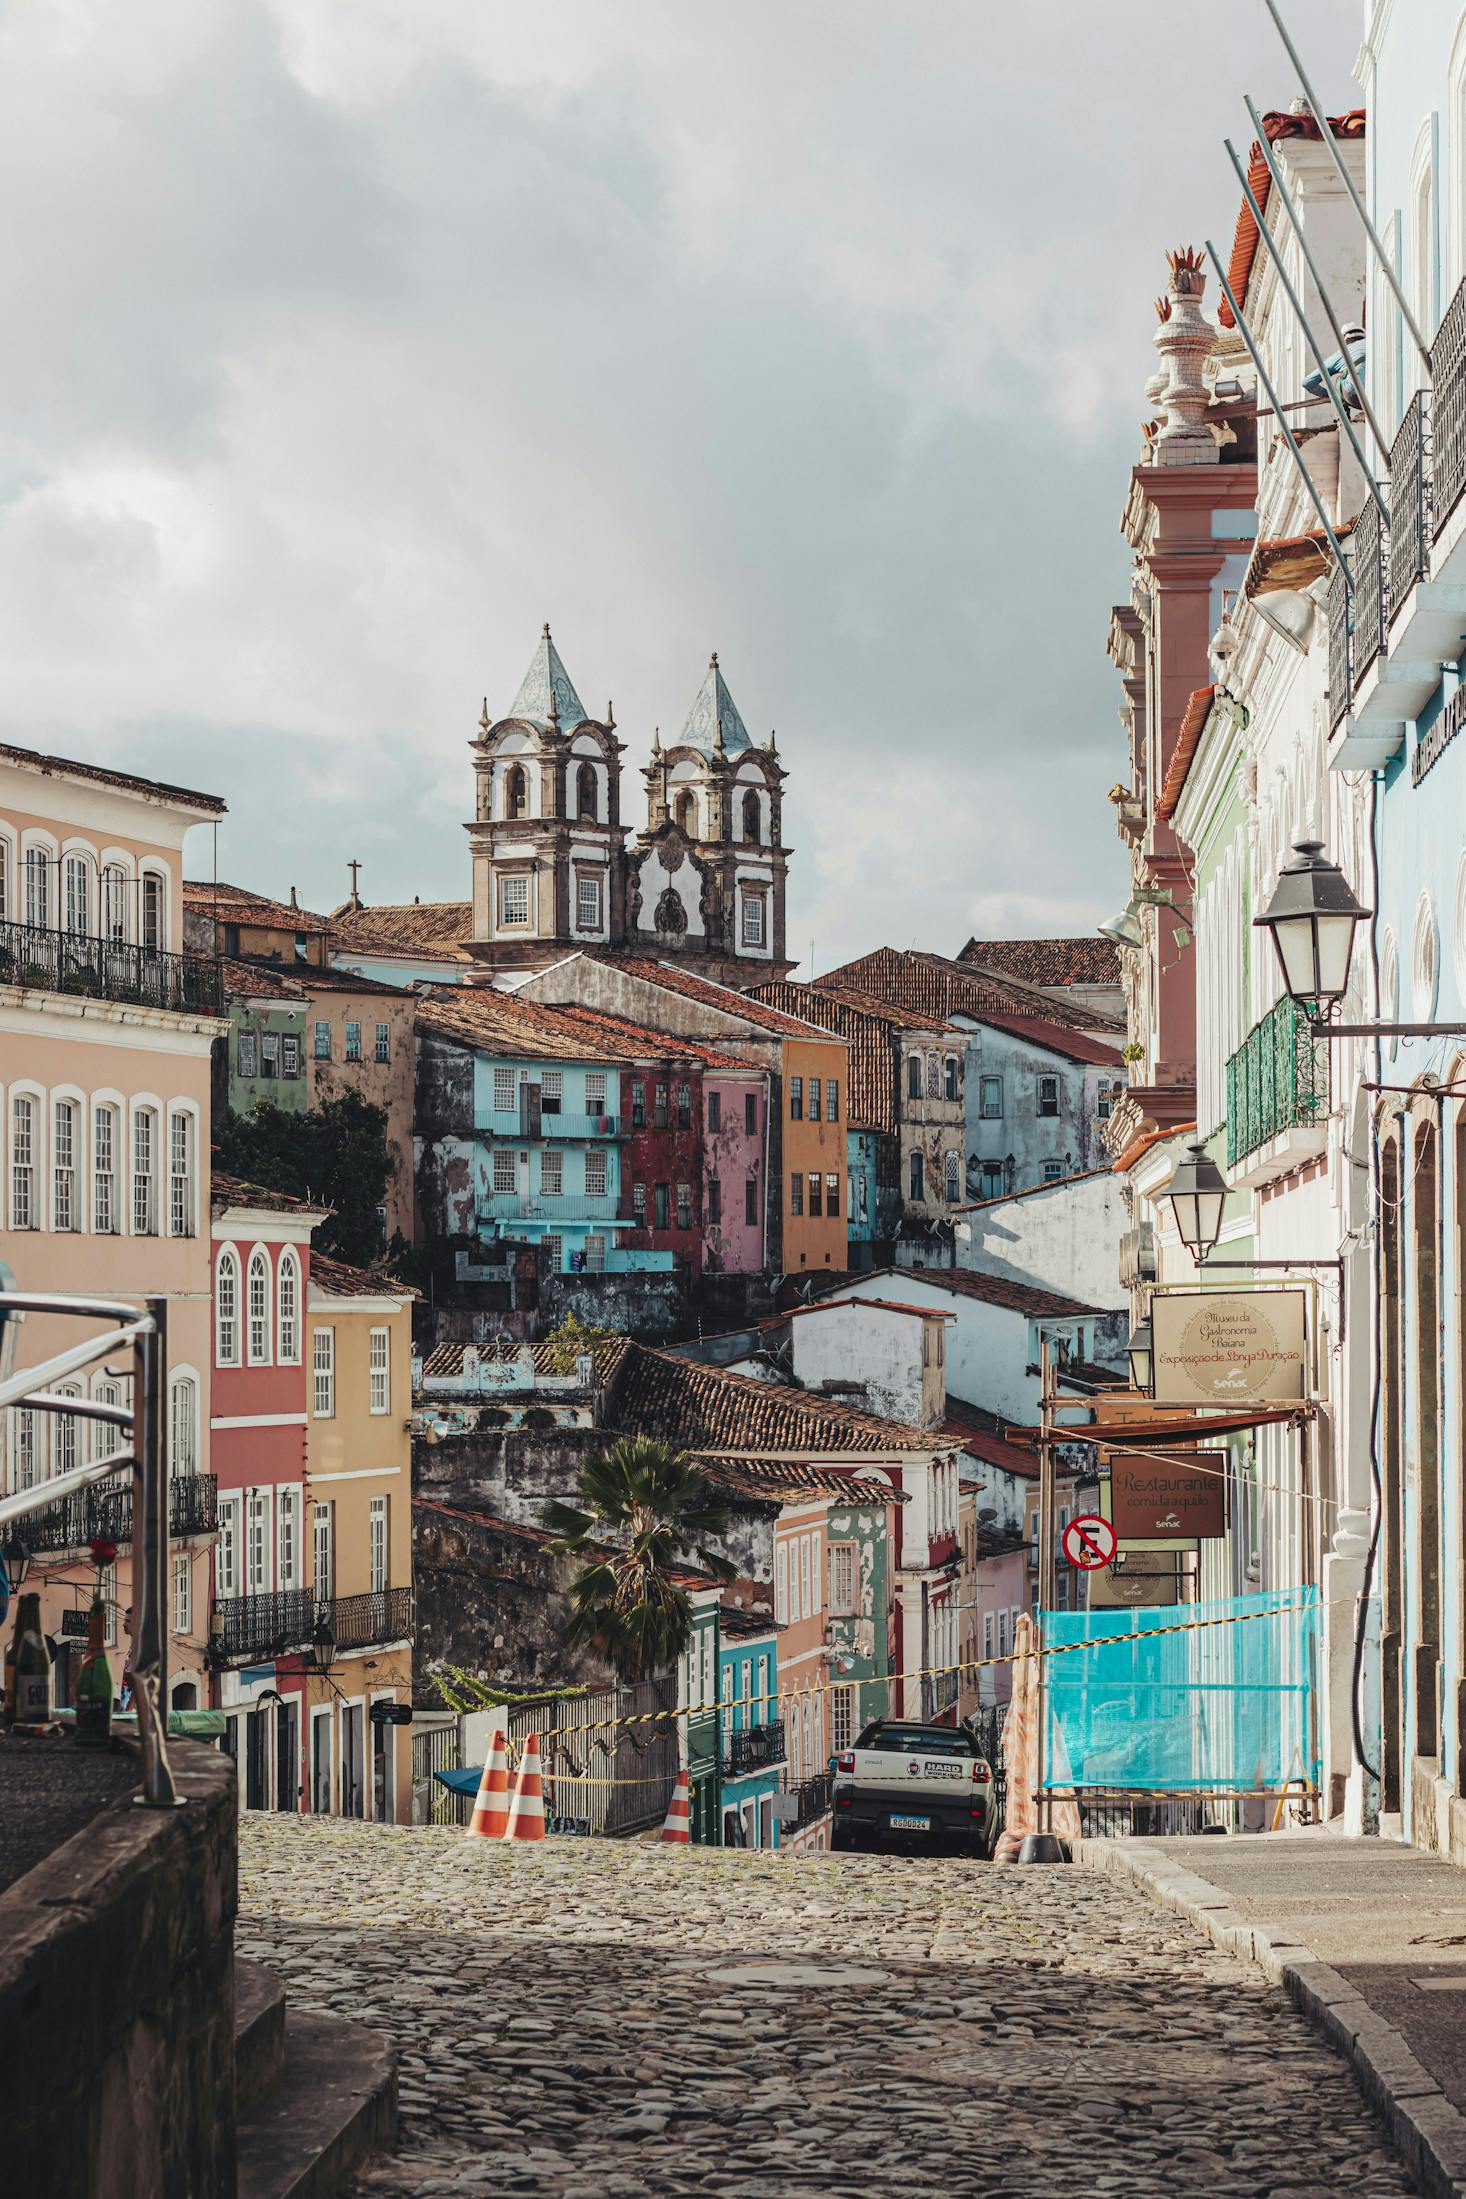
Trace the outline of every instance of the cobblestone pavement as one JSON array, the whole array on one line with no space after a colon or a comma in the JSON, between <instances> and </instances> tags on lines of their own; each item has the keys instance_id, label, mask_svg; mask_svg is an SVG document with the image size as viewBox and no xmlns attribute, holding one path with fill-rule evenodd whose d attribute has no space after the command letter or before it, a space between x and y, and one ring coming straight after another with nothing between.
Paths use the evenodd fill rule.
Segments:
<instances>
[{"instance_id":1,"label":"cobblestone pavement","mask_svg":"<svg viewBox=\"0 0 1466 2199\"><path fill-rule=\"evenodd\" d=\"M239 1949L275 1967L298 2005L332 2009L392 2035L401 2050L402 2148L358 2184L360 2199L459 2193L590 2199L645 2193L744 2199L895 2199L1081 2199L1204 2193L1208 2199L1400 2194L1414 2191L1342 2063L1256 1968L1215 1950L1129 1885L1079 1869L1019 1869L859 1855L804 1858L555 1839L537 1847L490 1846L457 1832L253 1816L243 1820Z\"/></svg>"}]
</instances>

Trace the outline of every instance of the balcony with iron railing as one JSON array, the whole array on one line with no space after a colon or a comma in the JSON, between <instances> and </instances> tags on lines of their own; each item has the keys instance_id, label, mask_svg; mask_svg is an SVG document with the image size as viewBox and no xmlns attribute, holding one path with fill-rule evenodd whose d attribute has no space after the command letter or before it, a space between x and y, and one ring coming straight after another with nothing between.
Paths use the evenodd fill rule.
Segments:
<instances>
[{"instance_id":1,"label":"balcony with iron railing","mask_svg":"<svg viewBox=\"0 0 1466 2199\"><path fill-rule=\"evenodd\" d=\"M505 1144L560 1139L586 1141L624 1138L629 1132L625 1118L604 1114L570 1114L542 1108L537 1117L528 1117L499 1112L490 1115L482 1126L489 1138Z\"/></svg>"},{"instance_id":2,"label":"balcony with iron railing","mask_svg":"<svg viewBox=\"0 0 1466 2199\"><path fill-rule=\"evenodd\" d=\"M396 1586L316 1603L312 1635L320 1644L329 1641L337 1653L349 1653L364 1648L412 1639L414 1620L412 1590Z\"/></svg>"},{"instance_id":3,"label":"balcony with iron railing","mask_svg":"<svg viewBox=\"0 0 1466 2199\"><path fill-rule=\"evenodd\" d=\"M94 1540L108 1540L124 1548L133 1540L134 1488L129 1477L94 1484L24 1518L15 1532L30 1553L56 1553L87 1550ZM176 1540L212 1534L218 1529L217 1478L209 1474L171 1477L169 1484L169 1537Z\"/></svg>"},{"instance_id":4,"label":"balcony with iron railing","mask_svg":"<svg viewBox=\"0 0 1466 2199\"><path fill-rule=\"evenodd\" d=\"M832 1779L827 1773L800 1783L795 1790L797 1801L797 1815L792 1829L797 1831L812 1823L831 1810Z\"/></svg>"},{"instance_id":5,"label":"balcony with iron railing","mask_svg":"<svg viewBox=\"0 0 1466 2199\"><path fill-rule=\"evenodd\" d=\"M610 1229L617 1221L617 1196L609 1191L604 1195L535 1195L524 1197L509 1193L491 1194L477 1203L479 1224L498 1224L511 1232L525 1225L552 1230L561 1222L572 1221L599 1223Z\"/></svg>"},{"instance_id":6,"label":"balcony with iron railing","mask_svg":"<svg viewBox=\"0 0 1466 2199\"><path fill-rule=\"evenodd\" d=\"M222 1013L223 997L219 963L193 954L173 954L140 945L32 924L0 921L0 983L64 994L77 995L178 1012L214 1015Z\"/></svg>"},{"instance_id":7,"label":"balcony with iron railing","mask_svg":"<svg viewBox=\"0 0 1466 2199\"><path fill-rule=\"evenodd\" d=\"M922 1717L928 1721L938 1720L956 1707L959 1695L960 1675L955 1671L923 1675L921 1683Z\"/></svg>"},{"instance_id":8,"label":"balcony with iron railing","mask_svg":"<svg viewBox=\"0 0 1466 2199\"><path fill-rule=\"evenodd\" d=\"M312 1592L304 1587L214 1599L209 1658L216 1665L270 1661L281 1656L305 1650L311 1645L316 1606Z\"/></svg>"},{"instance_id":9,"label":"balcony with iron railing","mask_svg":"<svg viewBox=\"0 0 1466 2199\"><path fill-rule=\"evenodd\" d=\"M1315 1034L1311 1013L1285 994L1251 1030L1227 1064L1227 1159L1229 1169L1240 1168L1248 1181L1285 1171L1324 1148L1330 1094L1328 1044Z\"/></svg>"},{"instance_id":10,"label":"balcony with iron railing","mask_svg":"<svg viewBox=\"0 0 1466 2199\"><path fill-rule=\"evenodd\" d=\"M762 1724L734 1729L725 1728L723 1736L724 1769L730 1777L755 1772L784 1763L786 1752L784 1720L771 1720Z\"/></svg>"}]
</instances>

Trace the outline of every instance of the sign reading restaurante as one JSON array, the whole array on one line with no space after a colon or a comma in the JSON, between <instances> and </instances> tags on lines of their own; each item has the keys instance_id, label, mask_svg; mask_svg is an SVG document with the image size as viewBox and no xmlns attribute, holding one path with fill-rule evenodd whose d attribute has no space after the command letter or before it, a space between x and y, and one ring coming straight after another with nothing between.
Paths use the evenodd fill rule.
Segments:
<instances>
[{"instance_id":1,"label":"sign reading restaurante","mask_svg":"<svg viewBox=\"0 0 1466 2199\"><path fill-rule=\"evenodd\" d=\"M1157 1405L1246 1406L1300 1401L1306 1396L1305 1371L1306 1293L1297 1290L1176 1294L1158 1292L1152 1300L1154 1398Z\"/></svg>"},{"instance_id":2,"label":"sign reading restaurante","mask_svg":"<svg viewBox=\"0 0 1466 2199\"><path fill-rule=\"evenodd\" d=\"M1225 1452L1167 1454L1159 1458L1138 1450L1111 1453L1110 1520L1120 1541L1187 1541L1224 1534Z\"/></svg>"}]
</instances>

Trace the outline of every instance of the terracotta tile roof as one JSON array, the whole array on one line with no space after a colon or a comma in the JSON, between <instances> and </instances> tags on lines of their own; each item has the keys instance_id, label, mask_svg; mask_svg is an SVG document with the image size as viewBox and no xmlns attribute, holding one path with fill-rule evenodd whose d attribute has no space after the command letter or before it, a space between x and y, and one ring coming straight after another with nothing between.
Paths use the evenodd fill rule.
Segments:
<instances>
[{"instance_id":1,"label":"terracotta tile roof","mask_svg":"<svg viewBox=\"0 0 1466 2199\"><path fill-rule=\"evenodd\" d=\"M1107 1176L1112 1172L1111 1164L1106 1163L1090 1169L1080 1171L1052 1182L1041 1182L978 1201L970 1201L952 1209L953 1213L967 1213L1062 1190L1078 1181Z\"/></svg>"},{"instance_id":2,"label":"terracotta tile roof","mask_svg":"<svg viewBox=\"0 0 1466 2199\"><path fill-rule=\"evenodd\" d=\"M184 880L182 889L185 907L227 923L242 923L315 935L324 934L330 927L325 916L227 883Z\"/></svg>"},{"instance_id":3,"label":"terracotta tile roof","mask_svg":"<svg viewBox=\"0 0 1466 2199\"><path fill-rule=\"evenodd\" d=\"M1126 1173L1154 1146L1165 1140L1196 1132L1196 1122L1192 1122L1164 1125L1150 1131L1140 1133L1130 1141L1111 1165L1112 1173Z\"/></svg>"},{"instance_id":4,"label":"terracotta tile roof","mask_svg":"<svg viewBox=\"0 0 1466 2199\"><path fill-rule=\"evenodd\" d=\"M449 1342L437 1345L422 1363L424 1376L456 1376L461 1373L465 1344ZM591 1353L597 1377L603 1378L614 1369L625 1347L626 1339L618 1337L597 1343ZM536 1374L554 1373L554 1350L547 1340L530 1346L532 1362ZM494 1354L488 1345L480 1345L481 1360L492 1360Z\"/></svg>"},{"instance_id":5,"label":"terracotta tile roof","mask_svg":"<svg viewBox=\"0 0 1466 2199\"><path fill-rule=\"evenodd\" d=\"M639 1344L630 1344L612 1392L609 1420L618 1430L648 1435L702 1454L714 1449L741 1455L753 1451L837 1452L931 1450L933 1436L804 1391L677 1359Z\"/></svg>"},{"instance_id":6,"label":"terracotta tile roof","mask_svg":"<svg viewBox=\"0 0 1466 2199\"><path fill-rule=\"evenodd\" d=\"M52 755L10 743L0 743L0 758L51 776L77 778L193 807L209 815L225 815L228 806L222 798L117 770Z\"/></svg>"},{"instance_id":7,"label":"terracotta tile roof","mask_svg":"<svg viewBox=\"0 0 1466 2199\"><path fill-rule=\"evenodd\" d=\"M704 1067L742 1072L763 1077L768 1073L763 1065L747 1060L695 1039L669 1034L613 1014L574 1004L559 1005L554 1012L586 1030L589 1036L599 1036L606 1044L620 1046L623 1059L651 1059L699 1063Z\"/></svg>"},{"instance_id":8,"label":"terracotta tile roof","mask_svg":"<svg viewBox=\"0 0 1466 2199\"><path fill-rule=\"evenodd\" d=\"M1036 1446L1031 1448L1010 1441L1005 1432L1010 1423L990 1411L948 1393L948 1416L942 1432L959 1441L968 1454L1034 1484L1040 1478L1040 1466ZM1060 1480L1074 1478L1065 1466L1061 1454L1056 1463Z\"/></svg>"},{"instance_id":9,"label":"terracotta tile roof","mask_svg":"<svg viewBox=\"0 0 1466 2199\"><path fill-rule=\"evenodd\" d=\"M1260 240L1256 222L1245 198L1240 206L1228 270L1228 284L1245 311L1247 290ZM1270 112L1263 116L1263 129L1270 143L1296 137L1321 141L1321 132L1311 113ZM1252 141L1248 161L1248 184L1265 216L1268 208L1271 178L1258 141ZM1335 139L1363 139L1366 130L1365 109L1357 109L1326 118ZM1227 329L1236 324L1224 297L1218 302L1217 319Z\"/></svg>"},{"instance_id":10,"label":"terracotta tile roof","mask_svg":"<svg viewBox=\"0 0 1466 2199\"><path fill-rule=\"evenodd\" d=\"M913 1031L938 1040L955 1030L941 1018L877 998L873 994L825 980L812 985L787 981L771 981L751 988L747 996L845 1038L849 1055L846 1115L850 1125L894 1134L899 1122L900 1034Z\"/></svg>"},{"instance_id":11,"label":"terracotta tile roof","mask_svg":"<svg viewBox=\"0 0 1466 2199\"><path fill-rule=\"evenodd\" d=\"M1078 1063L1120 1068L1121 1058L1118 1046L1085 1032L1068 1029L1041 1016L1028 1014L1010 1015L992 1012L984 1020L992 1027L1001 1029Z\"/></svg>"},{"instance_id":12,"label":"terracotta tile roof","mask_svg":"<svg viewBox=\"0 0 1466 2199\"><path fill-rule=\"evenodd\" d=\"M647 957L597 952L584 959L612 967L734 1017L741 1017L758 1028L778 1035L807 1039L824 1037L830 1034L766 1003L752 994L725 987L680 967Z\"/></svg>"},{"instance_id":13,"label":"terracotta tile roof","mask_svg":"<svg viewBox=\"0 0 1466 2199\"><path fill-rule=\"evenodd\" d=\"M313 1250L310 1266L310 1283L332 1297L377 1297L388 1296L418 1298L422 1294L404 1280L354 1266Z\"/></svg>"},{"instance_id":14,"label":"terracotta tile roof","mask_svg":"<svg viewBox=\"0 0 1466 2199\"><path fill-rule=\"evenodd\" d=\"M699 1463L711 1484L734 1494L775 1503L821 1495L853 1502L889 1504L909 1502L907 1495L885 1482L842 1467L817 1467L794 1461L741 1460L699 1456Z\"/></svg>"},{"instance_id":15,"label":"terracotta tile roof","mask_svg":"<svg viewBox=\"0 0 1466 2199\"><path fill-rule=\"evenodd\" d=\"M295 979L293 971L288 975L282 967L225 957L220 964L225 992L228 996L271 998L299 1003L304 1006L306 996Z\"/></svg>"},{"instance_id":16,"label":"terracotta tile roof","mask_svg":"<svg viewBox=\"0 0 1466 2199\"><path fill-rule=\"evenodd\" d=\"M210 1179L211 1211L217 1214L234 1207L299 1215L312 1214L325 1218L333 1211L323 1204L240 1179L214 1169Z\"/></svg>"},{"instance_id":17,"label":"terracotta tile roof","mask_svg":"<svg viewBox=\"0 0 1466 2199\"><path fill-rule=\"evenodd\" d=\"M862 1296L858 1297L836 1296L818 1299L810 1304L791 1307L787 1313L761 1325L766 1327L778 1325L785 1320L842 1306L861 1305L928 1320L933 1319L952 1320L958 1318L932 1307Z\"/></svg>"},{"instance_id":18,"label":"terracotta tile roof","mask_svg":"<svg viewBox=\"0 0 1466 2199\"><path fill-rule=\"evenodd\" d=\"M745 1640L772 1639L784 1631L782 1624L775 1622L771 1615L746 1610L725 1600L722 1604L720 1614L720 1631L723 1636Z\"/></svg>"},{"instance_id":19,"label":"terracotta tile roof","mask_svg":"<svg viewBox=\"0 0 1466 2199\"><path fill-rule=\"evenodd\" d=\"M1255 545L1243 582L1243 593L1250 600L1261 594L1283 590L1301 591L1332 571L1334 561L1321 528L1290 537L1262 539ZM1337 527L1334 532L1341 540L1357 526L1357 515Z\"/></svg>"},{"instance_id":20,"label":"terracotta tile roof","mask_svg":"<svg viewBox=\"0 0 1466 2199\"><path fill-rule=\"evenodd\" d=\"M369 953L461 961L471 961L462 943L472 932L472 904L468 902L424 903L353 907L348 905L333 914L330 923L332 952Z\"/></svg>"},{"instance_id":21,"label":"terracotta tile roof","mask_svg":"<svg viewBox=\"0 0 1466 2199\"><path fill-rule=\"evenodd\" d=\"M919 1265L869 1272L873 1275L889 1275L896 1283L917 1281L933 1289L1022 1312L1034 1318L1098 1318L1101 1309L1011 1280L964 1269L931 1268Z\"/></svg>"},{"instance_id":22,"label":"terracotta tile roof","mask_svg":"<svg viewBox=\"0 0 1466 2199\"><path fill-rule=\"evenodd\" d=\"M411 987L395 984L338 967L320 967L313 965L297 965L292 974L308 995L318 992L390 997L410 1001L417 998Z\"/></svg>"},{"instance_id":23,"label":"terracotta tile roof","mask_svg":"<svg viewBox=\"0 0 1466 2199\"><path fill-rule=\"evenodd\" d=\"M1072 984L1117 985L1121 982L1118 950L1113 942L1097 935L1090 937L999 940L969 939L957 959L989 971L1010 975L1038 987L1067 986Z\"/></svg>"},{"instance_id":24,"label":"terracotta tile roof","mask_svg":"<svg viewBox=\"0 0 1466 2199\"><path fill-rule=\"evenodd\" d=\"M1156 805L1156 817L1167 821L1173 816L1211 711L1215 694L1214 684L1191 691Z\"/></svg>"},{"instance_id":25,"label":"terracotta tile roof","mask_svg":"<svg viewBox=\"0 0 1466 2199\"><path fill-rule=\"evenodd\" d=\"M614 1044L561 1010L488 986L439 987L421 998L417 1018L418 1028L487 1051L507 1052L523 1056L619 1064L630 1058L625 1042Z\"/></svg>"},{"instance_id":26,"label":"terracotta tile roof","mask_svg":"<svg viewBox=\"0 0 1466 2199\"><path fill-rule=\"evenodd\" d=\"M840 986L870 993L893 1004L948 1019L960 1014L982 1020L993 1013L1040 1018L1069 1029L1120 1028L1120 1019L1070 1005L1014 977L994 975L968 964L928 953L882 947L815 980L820 988L831 978Z\"/></svg>"}]
</instances>

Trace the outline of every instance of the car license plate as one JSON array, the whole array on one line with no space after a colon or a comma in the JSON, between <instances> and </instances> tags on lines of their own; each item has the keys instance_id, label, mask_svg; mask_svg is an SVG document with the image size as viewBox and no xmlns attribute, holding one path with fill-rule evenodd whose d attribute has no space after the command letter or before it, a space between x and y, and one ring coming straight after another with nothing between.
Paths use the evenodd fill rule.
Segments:
<instances>
[{"instance_id":1,"label":"car license plate","mask_svg":"<svg viewBox=\"0 0 1466 2199\"><path fill-rule=\"evenodd\" d=\"M918 1830L925 1831L930 1829L930 1817L923 1815L903 1814L893 1813L889 1817L889 1825L892 1830Z\"/></svg>"}]
</instances>

